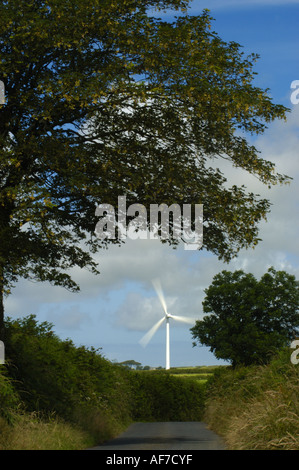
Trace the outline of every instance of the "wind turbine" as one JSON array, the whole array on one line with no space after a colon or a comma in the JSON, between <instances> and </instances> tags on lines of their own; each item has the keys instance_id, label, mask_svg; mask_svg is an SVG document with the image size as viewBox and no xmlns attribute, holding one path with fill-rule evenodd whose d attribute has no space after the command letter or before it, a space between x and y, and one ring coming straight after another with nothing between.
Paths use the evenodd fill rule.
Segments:
<instances>
[{"instance_id":1,"label":"wind turbine","mask_svg":"<svg viewBox=\"0 0 299 470\"><path fill-rule=\"evenodd\" d=\"M160 281L156 279L152 281L154 287L161 304L164 312L164 316L143 336L139 342L143 347L145 347L165 320L166 322L166 369L170 369L170 352L169 321L171 319L190 324L194 324L195 319L189 317L173 315L168 312Z\"/></svg>"}]
</instances>

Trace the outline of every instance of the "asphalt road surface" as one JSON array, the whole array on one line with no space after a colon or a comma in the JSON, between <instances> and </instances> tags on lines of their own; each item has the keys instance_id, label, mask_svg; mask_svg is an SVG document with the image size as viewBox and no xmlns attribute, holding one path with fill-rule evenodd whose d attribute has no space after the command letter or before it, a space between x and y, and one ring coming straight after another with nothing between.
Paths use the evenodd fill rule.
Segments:
<instances>
[{"instance_id":1,"label":"asphalt road surface","mask_svg":"<svg viewBox=\"0 0 299 470\"><path fill-rule=\"evenodd\" d=\"M101 445L88 450L225 450L225 447L219 436L208 429L204 423L200 422L156 422L152 423L133 423L126 431L116 438Z\"/></svg>"}]
</instances>

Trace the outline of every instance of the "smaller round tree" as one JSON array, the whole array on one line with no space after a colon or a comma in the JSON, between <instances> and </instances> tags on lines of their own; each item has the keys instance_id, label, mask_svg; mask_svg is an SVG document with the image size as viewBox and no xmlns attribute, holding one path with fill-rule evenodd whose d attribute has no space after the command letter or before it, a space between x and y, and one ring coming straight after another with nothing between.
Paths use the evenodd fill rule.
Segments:
<instances>
[{"instance_id":1,"label":"smaller round tree","mask_svg":"<svg viewBox=\"0 0 299 470\"><path fill-rule=\"evenodd\" d=\"M203 312L210 314L197 321L191 332L196 344L208 346L217 358L230 361L233 367L241 364L245 365L268 362L272 354L289 343L299 331L299 295L298 282L294 276L282 271L277 271L272 267L263 275L259 281L251 274L247 274L240 270L233 272L223 271L215 276L209 288L205 290L206 296L203 302Z\"/></svg>"}]
</instances>

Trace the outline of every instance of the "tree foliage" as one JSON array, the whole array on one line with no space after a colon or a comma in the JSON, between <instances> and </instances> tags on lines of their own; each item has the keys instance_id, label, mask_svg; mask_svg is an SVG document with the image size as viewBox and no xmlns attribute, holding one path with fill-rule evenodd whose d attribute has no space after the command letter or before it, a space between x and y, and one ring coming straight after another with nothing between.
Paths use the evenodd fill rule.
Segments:
<instances>
[{"instance_id":1,"label":"tree foliage","mask_svg":"<svg viewBox=\"0 0 299 470\"><path fill-rule=\"evenodd\" d=\"M266 91L253 85L255 54L245 58L237 42L225 43L211 28L211 19L207 11L197 16L182 15L170 23L149 15L154 7L177 9L186 9L189 2L181 0L164 0L160 2L135 0L110 1L106 0L13 0L0 2L0 78L5 84L6 102L0 109L0 292L8 291L19 277L47 281L76 290L77 286L68 273L68 269L77 266L98 272L92 255L101 245L94 235L96 204L107 203L117 206L118 195L127 195L127 203L138 202L148 207L150 203L204 204L204 218L205 248L227 261L243 247L254 246L258 241L258 224L270 209L269 201L247 192L245 187L226 188L224 174L210 166L210 159L227 158L235 166L245 169L269 185L286 181L287 177L277 174L273 164L263 159L256 148L247 142L246 133L260 134L273 119L285 117L286 108L273 104Z\"/></svg>"},{"instance_id":2,"label":"tree foliage","mask_svg":"<svg viewBox=\"0 0 299 470\"><path fill-rule=\"evenodd\" d=\"M211 285L205 290L206 296L203 302L203 309L208 315L199 320L191 330L193 337L199 344L209 346L216 357L230 361L234 365L240 364L247 365L254 363L266 363L272 354L280 348L287 345L294 337L299 330L299 294L298 283L294 276L282 271L276 271L273 267L269 269L258 281L251 273L246 274L241 270L233 272L223 271L215 276Z\"/></svg>"}]
</instances>

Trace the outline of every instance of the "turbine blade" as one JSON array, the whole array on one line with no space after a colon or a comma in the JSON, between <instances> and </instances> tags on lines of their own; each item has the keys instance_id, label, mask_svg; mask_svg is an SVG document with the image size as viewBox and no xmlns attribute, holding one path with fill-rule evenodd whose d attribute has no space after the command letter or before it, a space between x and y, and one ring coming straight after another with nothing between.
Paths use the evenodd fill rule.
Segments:
<instances>
[{"instance_id":1,"label":"turbine blade","mask_svg":"<svg viewBox=\"0 0 299 470\"><path fill-rule=\"evenodd\" d=\"M167 308L166 303L162 289L160 282L158 279L156 279L152 281L152 283L159 299L163 308L165 314L167 314Z\"/></svg>"},{"instance_id":2,"label":"turbine blade","mask_svg":"<svg viewBox=\"0 0 299 470\"><path fill-rule=\"evenodd\" d=\"M170 315L171 317L172 318L178 321L191 324L194 324L196 320L190 317L179 316L175 315Z\"/></svg>"},{"instance_id":3,"label":"turbine blade","mask_svg":"<svg viewBox=\"0 0 299 470\"><path fill-rule=\"evenodd\" d=\"M166 317L163 317L143 336L139 342L143 347L145 347L154 335L163 322L165 318Z\"/></svg>"}]
</instances>

